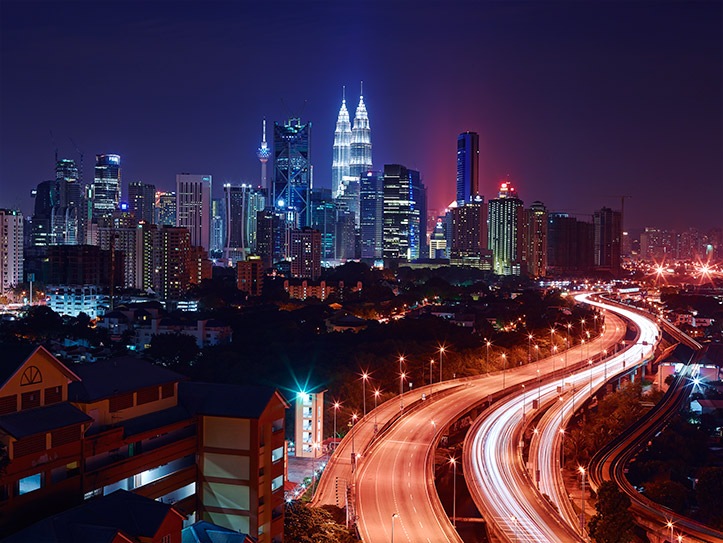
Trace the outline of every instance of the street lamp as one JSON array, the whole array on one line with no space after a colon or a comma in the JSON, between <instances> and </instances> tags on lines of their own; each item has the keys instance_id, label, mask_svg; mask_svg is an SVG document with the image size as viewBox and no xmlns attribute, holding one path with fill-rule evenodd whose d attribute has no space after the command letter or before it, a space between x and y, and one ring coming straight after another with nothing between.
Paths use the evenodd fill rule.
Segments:
<instances>
[{"instance_id":1,"label":"street lamp","mask_svg":"<svg viewBox=\"0 0 723 543\"><path fill-rule=\"evenodd\" d=\"M487 371L488 373L490 368L489 363L489 350L491 343L491 342L487 340L486 343L486 361Z\"/></svg>"},{"instance_id":2,"label":"street lamp","mask_svg":"<svg viewBox=\"0 0 723 543\"><path fill-rule=\"evenodd\" d=\"M366 381L367 381L369 377L368 373L364 372L362 375L363 389L363 415L365 418L366 414L366 396L365 389Z\"/></svg>"},{"instance_id":3,"label":"street lamp","mask_svg":"<svg viewBox=\"0 0 723 543\"><path fill-rule=\"evenodd\" d=\"M570 348L570 330L572 325L569 322L567 325L567 339L566 343L565 362L565 373L566 371L568 356L568 352Z\"/></svg>"},{"instance_id":4,"label":"street lamp","mask_svg":"<svg viewBox=\"0 0 723 543\"><path fill-rule=\"evenodd\" d=\"M671 543L673 542L673 536L674 538L673 530L674 526L672 522L673 521L668 520L666 524L670 531L670 539Z\"/></svg>"},{"instance_id":5,"label":"street lamp","mask_svg":"<svg viewBox=\"0 0 723 543\"><path fill-rule=\"evenodd\" d=\"M440 358L440 383L442 382L443 378L443 368L442 363L443 365L443 359L442 357L445 350L445 346L440 346L439 350Z\"/></svg>"},{"instance_id":6,"label":"street lamp","mask_svg":"<svg viewBox=\"0 0 723 543\"><path fill-rule=\"evenodd\" d=\"M432 368L434 361L431 357L429 363L430 387L433 383L433 377Z\"/></svg>"},{"instance_id":7,"label":"street lamp","mask_svg":"<svg viewBox=\"0 0 723 543\"><path fill-rule=\"evenodd\" d=\"M453 525L456 529L456 459L451 456L450 461L453 467L453 513L452 515Z\"/></svg>"},{"instance_id":8,"label":"street lamp","mask_svg":"<svg viewBox=\"0 0 723 543\"><path fill-rule=\"evenodd\" d=\"M535 344L534 349L535 347L536 353L536 363L539 363L539 345Z\"/></svg>"},{"instance_id":9,"label":"street lamp","mask_svg":"<svg viewBox=\"0 0 723 543\"><path fill-rule=\"evenodd\" d=\"M352 443L352 458L353 462L352 466L352 470L355 471L356 459L355 450L354 431L355 423L358 418L358 417L357 413L353 413L352 418L352 427L351 431Z\"/></svg>"},{"instance_id":10,"label":"street lamp","mask_svg":"<svg viewBox=\"0 0 723 543\"><path fill-rule=\"evenodd\" d=\"M318 452L320 445L318 442L312 442L312 469L313 467L312 476L312 489L311 496L313 500L316 484L316 460Z\"/></svg>"},{"instance_id":11,"label":"street lamp","mask_svg":"<svg viewBox=\"0 0 723 543\"><path fill-rule=\"evenodd\" d=\"M503 370L503 389L505 389L506 373L507 362L506 361L506 354L502 353L504 354L501 355L503 360L504 365Z\"/></svg>"},{"instance_id":12,"label":"street lamp","mask_svg":"<svg viewBox=\"0 0 723 543\"><path fill-rule=\"evenodd\" d=\"M585 480L586 472L583 466L579 466L578 469L582 476L582 484L581 507L581 533L584 534L585 528Z\"/></svg>"},{"instance_id":13,"label":"street lamp","mask_svg":"<svg viewBox=\"0 0 723 543\"><path fill-rule=\"evenodd\" d=\"M554 354L553 350L556 351L556 346L554 346L554 341L553 337L554 335L555 329L553 326L550 330L550 353L552 357ZM555 347L554 349L552 348Z\"/></svg>"},{"instance_id":14,"label":"street lamp","mask_svg":"<svg viewBox=\"0 0 723 543\"><path fill-rule=\"evenodd\" d=\"M392 515L391 534L391 543L394 543L394 525L395 519L399 517L400 516L396 513L393 513Z\"/></svg>"},{"instance_id":15,"label":"street lamp","mask_svg":"<svg viewBox=\"0 0 723 543\"><path fill-rule=\"evenodd\" d=\"M528 364L532 363L531 362L531 342L533 338L533 336L534 335L530 334L528 336Z\"/></svg>"},{"instance_id":16,"label":"street lamp","mask_svg":"<svg viewBox=\"0 0 723 543\"><path fill-rule=\"evenodd\" d=\"M374 431L376 434L377 428L377 410L376 412L377 405L377 401L380 394L380 390L376 389L374 392Z\"/></svg>"},{"instance_id":17,"label":"street lamp","mask_svg":"<svg viewBox=\"0 0 723 543\"><path fill-rule=\"evenodd\" d=\"M404 361L404 356L400 356L399 358L399 362L400 384L400 410L403 410L403 400L402 396L403 392L403 380L405 375L402 368L402 364Z\"/></svg>"},{"instance_id":18,"label":"street lamp","mask_svg":"<svg viewBox=\"0 0 723 543\"><path fill-rule=\"evenodd\" d=\"M517 543L517 530L518 520L516 516L512 516L511 515L510 520L512 520L514 527L514 538L515 543Z\"/></svg>"},{"instance_id":19,"label":"street lamp","mask_svg":"<svg viewBox=\"0 0 723 543\"><path fill-rule=\"evenodd\" d=\"M337 413L339 409L341 404L337 401L335 401L333 405L334 409L334 441L335 447L336 449L337 429Z\"/></svg>"},{"instance_id":20,"label":"street lamp","mask_svg":"<svg viewBox=\"0 0 723 543\"><path fill-rule=\"evenodd\" d=\"M564 469L565 462L564 461L565 454L564 445L565 432L564 428L560 428L559 432L561 433L562 437L562 444L561 451L562 457L561 470ZM559 399L562 400L562 398Z\"/></svg>"}]
</instances>

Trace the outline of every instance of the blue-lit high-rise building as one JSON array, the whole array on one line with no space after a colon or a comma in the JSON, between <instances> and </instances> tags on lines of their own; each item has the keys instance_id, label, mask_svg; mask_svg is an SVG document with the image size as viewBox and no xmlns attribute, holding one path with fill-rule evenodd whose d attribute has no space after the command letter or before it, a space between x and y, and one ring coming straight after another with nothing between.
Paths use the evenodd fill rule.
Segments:
<instances>
[{"instance_id":1,"label":"blue-lit high-rise building","mask_svg":"<svg viewBox=\"0 0 723 543\"><path fill-rule=\"evenodd\" d=\"M300 119L292 118L285 124L274 123L273 154L274 158L273 195L273 204L276 209L295 212L298 216L298 227L310 226L311 220L309 211L311 183L310 141L311 123L302 124Z\"/></svg>"},{"instance_id":2,"label":"blue-lit high-rise building","mask_svg":"<svg viewBox=\"0 0 723 543\"><path fill-rule=\"evenodd\" d=\"M460 134L457 139L457 179L456 183L457 195L457 204L462 205L465 203L473 203L476 196L480 194L479 187L479 133L467 131Z\"/></svg>"},{"instance_id":3,"label":"blue-lit high-rise building","mask_svg":"<svg viewBox=\"0 0 723 543\"><path fill-rule=\"evenodd\" d=\"M116 154L96 155L96 160L94 180L92 186L92 217L93 221L98 221L109 220L112 214L117 208L120 202L121 194L121 177L120 156Z\"/></svg>"},{"instance_id":4,"label":"blue-lit high-rise building","mask_svg":"<svg viewBox=\"0 0 723 543\"><path fill-rule=\"evenodd\" d=\"M426 189L422 183L419 171L410 170L401 165L385 165L384 170L383 193L383 234L382 253L384 259L401 259L410 261L419 259L423 254L426 243Z\"/></svg>"},{"instance_id":5,"label":"blue-lit high-rise building","mask_svg":"<svg viewBox=\"0 0 723 543\"><path fill-rule=\"evenodd\" d=\"M358 105L356 110L352 129L350 149L350 175L356 177L360 177L362 173L366 172L372 169L372 149L370 123L366 107L363 98L363 86L362 88Z\"/></svg>"},{"instance_id":6,"label":"blue-lit high-rise building","mask_svg":"<svg viewBox=\"0 0 723 543\"><path fill-rule=\"evenodd\" d=\"M382 259L384 191L384 173L380 171L369 171L362 174L360 178L360 226L361 248L361 257L371 259Z\"/></svg>"}]
</instances>

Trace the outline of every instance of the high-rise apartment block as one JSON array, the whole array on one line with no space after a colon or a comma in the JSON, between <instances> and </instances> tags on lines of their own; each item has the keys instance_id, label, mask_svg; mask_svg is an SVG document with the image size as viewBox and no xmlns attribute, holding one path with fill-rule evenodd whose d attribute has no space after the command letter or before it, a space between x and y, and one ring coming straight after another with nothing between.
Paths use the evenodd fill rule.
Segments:
<instances>
[{"instance_id":1,"label":"high-rise apartment block","mask_svg":"<svg viewBox=\"0 0 723 543\"><path fill-rule=\"evenodd\" d=\"M488 207L482 197L478 195L472 202L462 204L451 209L452 229L452 242L450 252L450 262L454 265L465 265L490 270L492 262L491 252L488 248L488 234L487 229Z\"/></svg>"},{"instance_id":2,"label":"high-rise apartment block","mask_svg":"<svg viewBox=\"0 0 723 543\"><path fill-rule=\"evenodd\" d=\"M212 177L208 175L177 174L176 179L176 226L188 229L190 236L190 246L201 246L208 251L210 247L211 223L211 201Z\"/></svg>"},{"instance_id":3,"label":"high-rise apartment block","mask_svg":"<svg viewBox=\"0 0 723 543\"><path fill-rule=\"evenodd\" d=\"M594 263L597 269L608 271L616 278L620 273L621 253L621 213L605 207L600 210L595 212L593 216L594 238Z\"/></svg>"},{"instance_id":4,"label":"high-rise apartment block","mask_svg":"<svg viewBox=\"0 0 723 543\"><path fill-rule=\"evenodd\" d=\"M300 229L291 231L290 247L291 259L291 276L294 278L306 278L315 281L321 276L321 236L319 232L309 227L305 227Z\"/></svg>"},{"instance_id":5,"label":"high-rise apartment block","mask_svg":"<svg viewBox=\"0 0 723 543\"><path fill-rule=\"evenodd\" d=\"M534 202L529 209L523 209L522 216L521 234L522 238L521 249L521 259L524 267L527 274L533 277L541 277L546 275L547 263L547 251L548 251L547 240L548 212L544 205L540 202Z\"/></svg>"},{"instance_id":6,"label":"high-rise apartment block","mask_svg":"<svg viewBox=\"0 0 723 543\"><path fill-rule=\"evenodd\" d=\"M262 294L264 273L264 264L260 256L251 255L247 260L237 262L237 286L238 290L245 292L252 297L260 296Z\"/></svg>"},{"instance_id":7,"label":"high-rise apartment block","mask_svg":"<svg viewBox=\"0 0 723 543\"><path fill-rule=\"evenodd\" d=\"M156 190L154 185L140 182L130 182L128 192L128 201L129 209L134 215L137 222L143 221L150 224L155 222L155 208Z\"/></svg>"},{"instance_id":8,"label":"high-rise apartment block","mask_svg":"<svg viewBox=\"0 0 723 543\"><path fill-rule=\"evenodd\" d=\"M22 213L16 210L0 209L0 295L5 295L5 292L23 282L23 248L23 234L24 226Z\"/></svg>"},{"instance_id":9,"label":"high-rise apartment block","mask_svg":"<svg viewBox=\"0 0 723 543\"><path fill-rule=\"evenodd\" d=\"M117 209L120 203L121 195L121 169L120 165L121 161L120 156L116 154L105 154L103 155L96 155L96 161L94 179L92 186L92 220L101 224L112 215L113 211Z\"/></svg>"},{"instance_id":10,"label":"high-rise apartment block","mask_svg":"<svg viewBox=\"0 0 723 543\"><path fill-rule=\"evenodd\" d=\"M488 247L493 251L494 272L500 275L520 275L521 271L520 260L520 244L521 240L520 227L523 203L517 196L516 191L509 181L501 184L498 198L489 200Z\"/></svg>"},{"instance_id":11,"label":"high-rise apartment block","mask_svg":"<svg viewBox=\"0 0 723 543\"><path fill-rule=\"evenodd\" d=\"M302 124L300 119L294 117L284 124L274 123L274 132L273 153L274 157L273 198L273 204L278 210L293 211L298 213L298 226L309 226L311 219L309 209L311 185L311 174L310 147L311 123Z\"/></svg>"},{"instance_id":12,"label":"high-rise apartment block","mask_svg":"<svg viewBox=\"0 0 723 543\"><path fill-rule=\"evenodd\" d=\"M265 194L263 190L255 188L250 185L244 184L237 186L224 184L224 213L226 220L225 230L226 234L224 249L224 258L233 264L239 260L243 260L252 252L256 250L257 242L257 214L265 208Z\"/></svg>"},{"instance_id":13,"label":"high-rise apartment block","mask_svg":"<svg viewBox=\"0 0 723 543\"><path fill-rule=\"evenodd\" d=\"M577 220L566 213L549 213L547 235L548 239L547 262L548 270L554 274L574 274L588 272L593 267L593 227L591 223Z\"/></svg>"},{"instance_id":14,"label":"high-rise apartment block","mask_svg":"<svg viewBox=\"0 0 723 543\"><path fill-rule=\"evenodd\" d=\"M162 226L176 226L176 192L165 192L159 191L156 192L155 215L155 224Z\"/></svg>"},{"instance_id":15,"label":"high-rise apartment block","mask_svg":"<svg viewBox=\"0 0 723 543\"><path fill-rule=\"evenodd\" d=\"M476 196L480 195L479 184L479 133L467 131L460 134L457 139L457 204L460 206L466 203L473 203Z\"/></svg>"}]
</instances>

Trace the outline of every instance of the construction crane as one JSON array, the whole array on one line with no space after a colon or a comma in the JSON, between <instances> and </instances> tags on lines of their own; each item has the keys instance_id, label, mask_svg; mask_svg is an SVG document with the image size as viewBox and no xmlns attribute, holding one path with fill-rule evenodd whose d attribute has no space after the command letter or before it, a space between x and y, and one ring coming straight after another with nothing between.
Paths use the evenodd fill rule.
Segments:
<instances>
[{"instance_id":1,"label":"construction crane","mask_svg":"<svg viewBox=\"0 0 723 543\"><path fill-rule=\"evenodd\" d=\"M69 139L73 145L80 158L79 165L79 180L82 187L83 173L83 153L78 147L75 143L73 139L69 137Z\"/></svg>"}]
</instances>

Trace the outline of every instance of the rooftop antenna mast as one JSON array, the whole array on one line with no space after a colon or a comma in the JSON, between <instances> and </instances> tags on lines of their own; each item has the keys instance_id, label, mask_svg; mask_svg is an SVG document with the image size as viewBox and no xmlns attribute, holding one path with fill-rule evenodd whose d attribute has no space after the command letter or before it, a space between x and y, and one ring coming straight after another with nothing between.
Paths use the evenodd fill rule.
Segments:
<instances>
[{"instance_id":1,"label":"rooftop antenna mast","mask_svg":"<svg viewBox=\"0 0 723 543\"><path fill-rule=\"evenodd\" d=\"M50 131L50 136L53 143L53 145L55 149L55 161L57 165L58 157L58 148L57 143L54 137L54 135L52 129Z\"/></svg>"}]
</instances>

